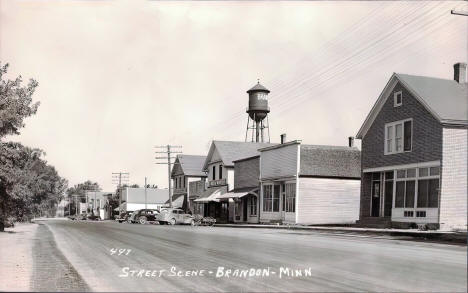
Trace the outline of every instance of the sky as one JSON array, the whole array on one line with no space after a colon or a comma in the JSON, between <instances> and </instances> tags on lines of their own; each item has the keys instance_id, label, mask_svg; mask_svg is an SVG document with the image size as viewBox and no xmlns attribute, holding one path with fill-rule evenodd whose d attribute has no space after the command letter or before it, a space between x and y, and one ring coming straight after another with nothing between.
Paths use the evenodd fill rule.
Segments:
<instances>
[{"instance_id":1,"label":"sky","mask_svg":"<svg viewBox=\"0 0 468 293\"><path fill-rule=\"evenodd\" d=\"M32 1L0 0L0 62L10 64L9 77L21 74L25 80L33 78L40 82L33 99L41 103L37 114L27 119L20 135L7 138L45 151L47 161L56 167L60 175L68 179L70 186L88 180L97 181L105 191L116 190L112 180L112 172L130 172L129 183L143 185L146 176L149 184L167 187L167 166L155 164L155 146L171 144L182 146L183 154L206 155L212 139L244 141L247 122L248 91L258 80L269 89L269 121L271 142L279 142L281 133L287 133L287 141L297 139L308 144L347 145L349 136L355 135L393 72L452 79L454 62L467 62L467 32L468 17L449 14L451 9L468 10L467 2L436 2L278 1L176 2L135 0L127 1Z\"/></svg>"}]
</instances>

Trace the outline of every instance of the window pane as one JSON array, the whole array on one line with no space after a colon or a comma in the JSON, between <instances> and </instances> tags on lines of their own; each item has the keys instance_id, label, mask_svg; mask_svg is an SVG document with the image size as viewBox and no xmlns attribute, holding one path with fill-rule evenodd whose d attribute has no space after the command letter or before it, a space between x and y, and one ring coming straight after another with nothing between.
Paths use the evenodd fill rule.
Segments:
<instances>
[{"instance_id":1,"label":"window pane","mask_svg":"<svg viewBox=\"0 0 468 293\"><path fill-rule=\"evenodd\" d=\"M406 181L406 188L405 207L408 208L413 208L414 206L415 188L415 181Z\"/></svg>"},{"instance_id":2,"label":"window pane","mask_svg":"<svg viewBox=\"0 0 468 293\"><path fill-rule=\"evenodd\" d=\"M396 143L395 150L396 152L400 152L402 149L402 139L400 138L396 138Z\"/></svg>"},{"instance_id":3,"label":"window pane","mask_svg":"<svg viewBox=\"0 0 468 293\"><path fill-rule=\"evenodd\" d=\"M405 151L409 151L411 150L411 146L412 140L411 142L412 134L412 121L407 121L405 122L404 123L404 149Z\"/></svg>"},{"instance_id":4,"label":"window pane","mask_svg":"<svg viewBox=\"0 0 468 293\"><path fill-rule=\"evenodd\" d=\"M428 168L419 168L419 177L423 177L428 176Z\"/></svg>"},{"instance_id":5,"label":"window pane","mask_svg":"<svg viewBox=\"0 0 468 293\"><path fill-rule=\"evenodd\" d=\"M431 167L430 170L430 174L431 176L435 175L439 175L440 171L440 168L438 167Z\"/></svg>"},{"instance_id":6,"label":"window pane","mask_svg":"<svg viewBox=\"0 0 468 293\"><path fill-rule=\"evenodd\" d=\"M405 178L406 176L406 170L398 170L397 173L397 178Z\"/></svg>"},{"instance_id":7,"label":"window pane","mask_svg":"<svg viewBox=\"0 0 468 293\"><path fill-rule=\"evenodd\" d=\"M280 193L280 185L276 185L274 186L273 203L273 212L277 212L279 211Z\"/></svg>"},{"instance_id":8,"label":"window pane","mask_svg":"<svg viewBox=\"0 0 468 293\"><path fill-rule=\"evenodd\" d=\"M394 176L394 172L392 171L388 171L390 172L385 172L385 179L388 180L392 180Z\"/></svg>"},{"instance_id":9,"label":"window pane","mask_svg":"<svg viewBox=\"0 0 468 293\"><path fill-rule=\"evenodd\" d=\"M396 188L395 207L397 208L402 208L404 203L405 181L400 181L396 183Z\"/></svg>"},{"instance_id":10,"label":"window pane","mask_svg":"<svg viewBox=\"0 0 468 293\"><path fill-rule=\"evenodd\" d=\"M390 138L388 141L387 139L387 152L391 153L392 151L393 153L393 142Z\"/></svg>"},{"instance_id":11,"label":"window pane","mask_svg":"<svg viewBox=\"0 0 468 293\"><path fill-rule=\"evenodd\" d=\"M416 169L407 169L407 178L414 178L416 175Z\"/></svg>"},{"instance_id":12,"label":"window pane","mask_svg":"<svg viewBox=\"0 0 468 293\"><path fill-rule=\"evenodd\" d=\"M439 179L430 179L429 182L428 207L435 208L439 207L438 206L438 195L439 183Z\"/></svg>"},{"instance_id":13,"label":"window pane","mask_svg":"<svg viewBox=\"0 0 468 293\"><path fill-rule=\"evenodd\" d=\"M396 125L395 126L396 133L395 137L398 138L402 138L402 124L398 124Z\"/></svg>"},{"instance_id":14,"label":"window pane","mask_svg":"<svg viewBox=\"0 0 468 293\"><path fill-rule=\"evenodd\" d=\"M393 139L394 136L393 131L393 126L387 126L387 135L386 139Z\"/></svg>"},{"instance_id":15,"label":"window pane","mask_svg":"<svg viewBox=\"0 0 468 293\"><path fill-rule=\"evenodd\" d=\"M428 207L427 203L428 185L428 181L430 180L419 180L418 183L418 192L417 207L419 208L423 208Z\"/></svg>"}]
</instances>

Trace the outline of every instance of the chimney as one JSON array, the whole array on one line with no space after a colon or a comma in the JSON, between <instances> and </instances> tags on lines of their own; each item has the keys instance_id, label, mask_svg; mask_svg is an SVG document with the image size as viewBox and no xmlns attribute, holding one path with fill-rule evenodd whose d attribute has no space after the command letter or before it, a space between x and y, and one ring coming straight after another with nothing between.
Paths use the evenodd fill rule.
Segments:
<instances>
[{"instance_id":1,"label":"chimney","mask_svg":"<svg viewBox=\"0 0 468 293\"><path fill-rule=\"evenodd\" d=\"M349 136L348 139L349 147L354 147L354 137L353 136Z\"/></svg>"},{"instance_id":2,"label":"chimney","mask_svg":"<svg viewBox=\"0 0 468 293\"><path fill-rule=\"evenodd\" d=\"M465 63L458 63L454 64L454 80L461 84L463 84L467 82L466 79L466 74L467 64Z\"/></svg>"},{"instance_id":3,"label":"chimney","mask_svg":"<svg viewBox=\"0 0 468 293\"><path fill-rule=\"evenodd\" d=\"M281 136L281 144L284 144L286 141L286 134L281 134L280 138Z\"/></svg>"}]
</instances>

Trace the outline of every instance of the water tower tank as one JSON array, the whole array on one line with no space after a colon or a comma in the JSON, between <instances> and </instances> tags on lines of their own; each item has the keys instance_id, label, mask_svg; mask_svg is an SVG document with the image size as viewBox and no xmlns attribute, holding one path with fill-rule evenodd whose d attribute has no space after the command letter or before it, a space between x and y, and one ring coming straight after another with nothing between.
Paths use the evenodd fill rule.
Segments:
<instances>
[{"instance_id":1,"label":"water tower tank","mask_svg":"<svg viewBox=\"0 0 468 293\"><path fill-rule=\"evenodd\" d=\"M271 92L263 86L258 82L256 85L246 92L249 94L249 104L248 108L246 112L249 114L250 118L257 122L262 121L267 115L270 111L268 105L268 94Z\"/></svg>"}]
</instances>

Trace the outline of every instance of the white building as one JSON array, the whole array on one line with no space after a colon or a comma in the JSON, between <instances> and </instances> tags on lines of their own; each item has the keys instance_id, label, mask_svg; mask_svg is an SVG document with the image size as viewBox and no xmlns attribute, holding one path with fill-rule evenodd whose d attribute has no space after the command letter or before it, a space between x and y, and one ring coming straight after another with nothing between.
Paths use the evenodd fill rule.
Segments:
<instances>
[{"instance_id":1,"label":"white building","mask_svg":"<svg viewBox=\"0 0 468 293\"><path fill-rule=\"evenodd\" d=\"M296 224L335 224L354 223L359 217L360 177L360 151L355 147L304 145L299 140L259 149L260 153L260 222L276 222Z\"/></svg>"},{"instance_id":2,"label":"white building","mask_svg":"<svg viewBox=\"0 0 468 293\"><path fill-rule=\"evenodd\" d=\"M123 212L129 211L133 211L147 208L150 209L159 209L164 206L166 202L169 198L169 194L168 189L146 188L137 188L126 187L122 189L122 203L119 209Z\"/></svg>"}]
</instances>

